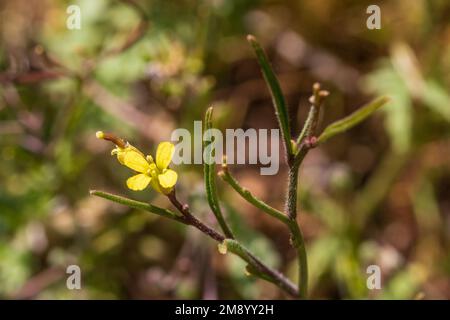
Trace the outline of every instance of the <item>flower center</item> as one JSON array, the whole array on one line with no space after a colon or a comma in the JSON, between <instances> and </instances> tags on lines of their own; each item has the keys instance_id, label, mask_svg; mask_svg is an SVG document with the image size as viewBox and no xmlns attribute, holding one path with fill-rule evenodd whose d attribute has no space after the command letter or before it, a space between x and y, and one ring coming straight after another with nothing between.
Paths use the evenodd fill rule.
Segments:
<instances>
[{"instance_id":1,"label":"flower center","mask_svg":"<svg viewBox=\"0 0 450 320\"><path fill-rule=\"evenodd\" d=\"M146 172L147 175L153 178L157 178L158 174L160 174L158 169L156 165L154 163L150 163L149 168Z\"/></svg>"}]
</instances>

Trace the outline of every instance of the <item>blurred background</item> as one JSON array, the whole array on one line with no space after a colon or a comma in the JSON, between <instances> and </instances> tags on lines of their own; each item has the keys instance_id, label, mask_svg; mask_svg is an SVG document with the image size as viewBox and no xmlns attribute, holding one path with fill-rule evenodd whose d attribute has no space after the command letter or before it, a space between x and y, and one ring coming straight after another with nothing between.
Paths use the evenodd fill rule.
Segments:
<instances>
[{"instance_id":1,"label":"blurred background","mask_svg":"<svg viewBox=\"0 0 450 320\"><path fill-rule=\"evenodd\" d=\"M388 1L326 0L283 1L273 0L184 0L176 1L154 0L70 0L1 0L0 9L0 298L13 299L196 299L287 298L277 287L245 275L243 262L233 256L217 254L216 244L192 229L142 211L130 209L89 195L89 189L99 189L169 207L167 199L151 190L132 192L124 184L130 172L109 155L112 146L95 138L97 129L116 133L148 153L153 153L158 142L169 139L173 128L193 128L193 121L202 119L207 106L215 105L214 122L218 128L277 128L270 97L245 35L252 32L265 47L283 88L290 110L293 132L297 135L307 114L312 83L319 81L331 94L326 102L322 127L350 113L377 95L390 95L393 101L364 123L309 153L300 171L299 222L303 228L308 247L311 297L330 299L450 299L450 3L445 0ZM229 187L218 180L220 198L239 239L265 261L296 279L295 253L290 246L286 228L240 199ZM283 207L286 178L284 163L276 176L261 176L257 165L230 166L240 183L277 208ZM179 173L177 191L199 217L214 224L205 199L201 165L185 165L176 168ZM67 290L66 266L75 264L81 267L82 290ZM374 263L382 269L382 290L368 290L366 268ZM373 3L381 7L381 30L368 30L366 8ZM66 28L68 5L75 4L81 8L81 30Z\"/></svg>"}]
</instances>

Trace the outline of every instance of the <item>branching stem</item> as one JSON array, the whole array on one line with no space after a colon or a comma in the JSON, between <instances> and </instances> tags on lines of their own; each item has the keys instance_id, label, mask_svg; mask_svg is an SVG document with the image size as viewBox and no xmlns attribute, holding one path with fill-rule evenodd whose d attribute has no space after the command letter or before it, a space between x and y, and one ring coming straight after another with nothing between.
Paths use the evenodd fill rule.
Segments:
<instances>
[{"instance_id":1,"label":"branching stem","mask_svg":"<svg viewBox=\"0 0 450 320\"><path fill-rule=\"evenodd\" d=\"M296 297L299 295L297 286L278 271L268 266L236 240L226 238L224 235L218 232L195 217L191 212L187 204L183 204L178 200L174 191L167 195L170 201L181 214L180 216L170 210L158 207L147 203L134 200L102 191L92 190L90 194L133 208L144 210L176 221L187 225L191 225L220 244L227 246L230 252L237 255L248 263L248 271L253 275L276 285L291 296Z\"/></svg>"},{"instance_id":2,"label":"branching stem","mask_svg":"<svg viewBox=\"0 0 450 320\"><path fill-rule=\"evenodd\" d=\"M176 197L175 191L173 191L167 196L171 202L184 217L186 222L184 223L191 225L218 242L227 244L233 244L229 251L239 256L249 264L253 269L258 271L258 273L254 273L254 275L273 283L294 297L298 296L298 290L295 285L291 282L279 272L266 265L256 257L247 249L242 246L238 241L232 239L228 239L223 235L219 233L199 220L191 214L188 204L182 204Z\"/></svg>"}]
</instances>

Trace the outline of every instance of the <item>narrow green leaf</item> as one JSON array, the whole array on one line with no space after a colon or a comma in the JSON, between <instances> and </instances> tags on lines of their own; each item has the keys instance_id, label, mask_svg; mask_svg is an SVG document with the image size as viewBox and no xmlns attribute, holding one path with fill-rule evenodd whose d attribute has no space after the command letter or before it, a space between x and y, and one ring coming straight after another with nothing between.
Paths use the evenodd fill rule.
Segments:
<instances>
[{"instance_id":1,"label":"narrow green leaf","mask_svg":"<svg viewBox=\"0 0 450 320\"><path fill-rule=\"evenodd\" d=\"M221 228L225 234L229 238L235 238L231 230L227 224L224 218L220 205L217 193L215 181L215 163L212 152L206 152L205 156L204 167L204 174L205 186L207 198L208 203L216 218ZM205 117L204 132L206 133L206 137L203 143L203 149L205 153L205 151L211 141L211 136L208 130L212 128L212 113L213 109L211 106L206 112Z\"/></svg>"},{"instance_id":2,"label":"narrow green leaf","mask_svg":"<svg viewBox=\"0 0 450 320\"><path fill-rule=\"evenodd\" d=\"M263 201L257 198L248 190L242 187L236 179L230 174L228 170L224 170L219 172L219 176L225 181L239 194L247 201L259 209L275 218L284 223L289 223L289 218L284 214L280 211L270 206Z\"/></svg>"},{"instance_id":3,"label":"narrow green leaf","mask_svg":"<svg viewBox=\"0 0 450 320\"><path fill-rule=\"evenodd\" d=\"M346 131L355 126L364 120L368 117L374 112L389 101L389 97L380 97L376 99L365 105L350 115L344 118L329 125L321 134L318 139L318 143L322 143L334 136L345 131Z\"/></svg>"},{"instance_id":4,"label":"narrow green leaf","mask_svg":"<svg viewBox=\"0 0 450 320\"><path fill-rule=\"evenodd\" d=\"M289 117L287 108L281 88L278 80L270 64L264 51L253 35L248 35L247 38L254 50L265 80L270 90L272 97L276 115L278 120L284 141L285 148L288 154L292 154L291 137L290 130Z\"/></svg>"},{"instance_id":5,"label":"narrow green leaf","mask_svg":"<svg viewBox=\"0 0 450 320\"><path fill-rule=\"evenodd\" d=\"M138 201L124 197L101 191L95 190L90 190L90 194L124 205L129 207L146 211L156 214L160 216L179 221L183 221L182 217L171 211L167 209L162 208L152 205L148 203Z\"/></svg>"}]
</instances>

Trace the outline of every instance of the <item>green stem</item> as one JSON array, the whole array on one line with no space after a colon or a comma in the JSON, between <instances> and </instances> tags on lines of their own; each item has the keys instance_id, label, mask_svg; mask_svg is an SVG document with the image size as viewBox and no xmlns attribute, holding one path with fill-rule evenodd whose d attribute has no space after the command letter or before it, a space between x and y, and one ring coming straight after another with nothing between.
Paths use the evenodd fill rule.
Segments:
<instances>
[{"instance_id":1,"label":"green stem","mask_svg":"<svg viewBox=\"0 0 450 320\"><path fill-rule=\"evenodd\" d=\"M301 147L299 154L289 168L288 195L286 202L286 209L289 219L288 226L291 233L291 243L297 252L298 260L298 277L299 297L303 299L307 298L308 282L308 270L306 249L303 236L300 228L296 220L297 214L297 197L298 177L298 173L301 162L307 152L307 148Z\"/></svg>"},{"instance_id":2,"label":"green stem","mask_svg":"<svg viewBox=\"0 0 450 320\"><path fill-rule=\"evenodd\" d=\"M308 115L301 132L299 136L296 141L296 144L300 146L304 138L309 138L317 134L316 132L319 120L319 116L322 104L323 104L324 98L328 96L329 92L325 90L321 90L321 87L319 83L315 83L313 86L313 95L309 99L311 106Z\"/></svg>"},{"instance_id":3,"label":"green stem","mask_svg":"<svg viewBox=\"0 0 450 320\"><path fill-rule=\"evenodd\" d=\"M257 208L286 224L290 230L291 238L291 244L297 252L299 269L299 274L298 297L303 298L307 298L308 278L307 255L303 236L300 228L296 220L297 212L297 199L298 171L301 163L309 149L304 145L302 145L297 155L290 166L289 171L288 197L286 201L286 211L288 215L286 215L280 211L268 205L264 202L253 196L250 191L242 187L239 183L229 172L225 162L222 167L223 169L218 175L225 181L239 194L246 200Z\"/></svg>"},{"instance_id":4,"label":"green stem","mask_svg":"<svg viewBox=\"0 0 450 320\"><path fill-rule=\"evenodd\" d=\"M295 285L291 282L279 272L266 265L262 262L247 249L234 239L227 239L226 237L205 224L192 215L190 211L189 206L178 201L174 190L166 196L182 215L180 216L169 210L154 206L150 204L138 201L101 191L91 190L90 194L127 206L151 212L164 217L172 219L184 224L193 226L216 241L221 245L225 245L232 253L237 255L249 264L249 270L257 270L253 274L265 280L274 284L294 297L298 296L298 290Z\"/></svg>"},{"instance_id":5,"label":"green stem","mask_svg":"<svg viewBox=\"0 0 450 320\"><path fill-rule=\"evenodd\" d=\"M227 238L234 239L234 236L230 228L224 218L219 201L216 188L215 177L215 162L213 158L213 151L209 150L206 154L204 165L204 174L205 186L207 198L208 203L220 226ZM204 141L203 148L204 152L212 146L208 146L208 142L212 142L211 132L207 130L212 129L212 114L213 108L211 107L206 111L205 118L205 126L204 131L206 135Z\"/></svg>"},{"instance_id":6,"label":"green stem","mask_svg":"<svg viewBox=\"0 0 450 320\"><path fill-rule=\"evenodd\" d=\"M245 247L235 240L229 239L225 239L219 246L219 250L221 253L225 253L229 251L237 255L249 264L250 267L247 267L247 271L251 272L252 274L275 284L293 296L299 296L298 289L295 285L279 272L267 266L263 263L247 249Z\"/></svg>"},{"instance_id":7,"label":"green stem","mask_svg":"<svg viewBox=\"0 0 450 320\"><path fill-rule=\"evenodd\" d=\"M304 124L301 132L296 142L297 145L300 145L305 137L309 134L311 127L312 122L317 112L317 108L314 107L314 105L311 105L308 115L308 116Z\"/></svg>"},{"instance_id":8,"label":"green stem","mask_svg":"<svg viewBox=\"0 0 450 320\"><path fill-rule=\"evenodd\" d=\"M305 244L303 235L299 226L296 221L291 221L288 226L291 232L291 242L292 246L296 249L298 258L298 269L299 267L298 273L299 281L298 279L299 297L302 299L306 299L308 296L308 273L307 256Z\"/></svg>"},{"instance_id":9,"label":"green stem","mask_svg":"<svg viewBox=\"0 0 450 320\"><path fill-rule=\"evenodd\" d=\"M266 204L266 203L252 195L250 191L242 187L239 183L229 172L225 166L224 170L219 173L219 176L225 181L239 194L246 200L257 208L277 219L284 223L289 223L289 218L285 214L278 210Z\"/></svg>"},{"instance_id":10,"label":"green stem","mask_svg":"<svg viewBox=\"0 0 450 320\"><path fill-rule=\"evenodd\" d=\"M296 220L297 214L297 189L298 177L299 163L295 163L289 168L288 177L288 193L286 203L286 211L288 216L290 220Z\"/></svg>"},{"instance_id":11,"label":"green stem","mask_svg":"<svg viewBox=\"0 0 450 320\"><path fill-rule=\"evenodd\" d=\"M90 190L90 194L124 205L132 208L139 209L153 213L160 216L164 217L181 222L185 222L182 216L180 216L173 212L167 209L161 208L147 203L134 200L124 197L105 192L96 190Z\"/></svg>"}]
</instances>

